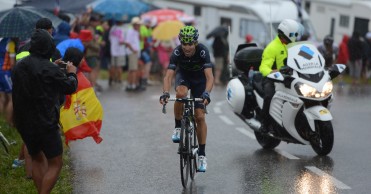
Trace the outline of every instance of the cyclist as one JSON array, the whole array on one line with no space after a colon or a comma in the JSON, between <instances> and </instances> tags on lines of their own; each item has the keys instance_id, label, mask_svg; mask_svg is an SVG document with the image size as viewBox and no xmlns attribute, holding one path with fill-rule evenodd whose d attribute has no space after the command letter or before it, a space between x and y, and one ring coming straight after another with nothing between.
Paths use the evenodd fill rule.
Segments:
<instances>
[{"instance_id":1,"label":"cyclist","mask_svg":"<svg viewBox=\"0 0 371 194\"><path fill-rule=\"evenodd\" d=\"M187 97L189 88L191 91L191 95L195 98L201 98L205 100L202 102L195 102L195 117L197 128L197 134L199 146L199 172L205 172L207 167L205 149L207 130L207 126L205 120L205 116L204 107L210 103L210 93L213 87L214 79L212 71L213 65L210 61L210 57L208 49L202 44L197 42L199 34L197 29L192 26L185 26L181 29L178 37L181 43L181 44L174 49L170 58L170 63L165 74L163 88L163 94L160 98L160 103L165 104L170 96L169 91L174 76L175 74L175 82L176 98L183 98ZM172 141L177 144L180 140L181 119L183 111L183 105L179 102L175 102L174 106L175 126L172 137Z\"/></svg>"},{"instance_id":2,"label":"cyclist","mask_svg":"<svg viewBox=\"0 0 371 194\"><path fill-rule=\"evenodd\" d=\"M274 82L266 78L269 74L277 71L286 64L287 56L287 49L286 45L295 42L301 36L304 30L303 26L299 23L291 19L284 19L279 25L277 30L278 34L276 38L270 42L264 50L261 63L259 67L259 71L261 72L264 77L263 85L264 91L264 102L263 107L261 112L262 124L260 130L263 132L269 132L267 125L269 121L269 106L275 91Z\"/></svg>"}]
</instances>

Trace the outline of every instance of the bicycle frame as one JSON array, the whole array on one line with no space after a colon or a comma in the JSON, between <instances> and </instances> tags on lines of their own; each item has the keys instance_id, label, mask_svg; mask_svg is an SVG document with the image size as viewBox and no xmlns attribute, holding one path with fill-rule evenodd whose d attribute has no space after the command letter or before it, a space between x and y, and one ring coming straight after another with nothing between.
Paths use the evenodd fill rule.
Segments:
<instances>
[{"instance_id":1,"label":"bicycle frame","mask_svg":"<svg viewBox=\"0 0 371 194\"><path fill-rule=\"evenodd\" d=\"M182 184L184 188L187 186L188 178L189 172L192 180L193 180L195 176L195 172L197 172L197 157L198 149L197 132L196 134L197 127L195 122L194 113L194 102L200 102L204 100L200 98L172 98L168 101L175 101L183 103L183 110L180 139L181 139L179 143L178 153L180 156L180 164L181 176ZM166 113L166 109L164 104L163 109L163 113Z\"/></svg>"}]
</instances>

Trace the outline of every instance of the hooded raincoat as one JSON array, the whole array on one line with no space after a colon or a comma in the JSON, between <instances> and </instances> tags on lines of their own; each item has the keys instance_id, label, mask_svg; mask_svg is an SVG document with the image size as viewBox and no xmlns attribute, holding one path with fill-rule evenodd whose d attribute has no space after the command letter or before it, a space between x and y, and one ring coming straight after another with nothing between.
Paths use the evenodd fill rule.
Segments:
<instances>
[{"instance_id":1,"label":"hooded raincoat","mask_svg":"<svg viewBox=\"0 0 371 194\"><path fill-rule=\"evenodd\" d=\"M77 79L76 74L72 73L66 74L59 66L49 61L55 50L55 45L51 36L47 31L38 29L32 34L31 42L30 55L24 58L17 63L12 71L13 93L12 93L14 113L14 123L19 132L22 134L34 135L43 133L47 130L59 130L59 111L60 107L59 98L62 95L72 94L77 88Z\"/></svg>"}]
</instances>

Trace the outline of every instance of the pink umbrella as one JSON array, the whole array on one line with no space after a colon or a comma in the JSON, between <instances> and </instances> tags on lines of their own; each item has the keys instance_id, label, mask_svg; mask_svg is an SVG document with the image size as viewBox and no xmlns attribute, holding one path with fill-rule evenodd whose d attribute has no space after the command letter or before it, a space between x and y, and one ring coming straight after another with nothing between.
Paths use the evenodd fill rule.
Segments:
<instances>
[{"instance_id":1,"label":"pink umbrella","mask_svg":"<svg viewBox=\"0 0 371 194\"><path fill-rule=\"evenodd\" d=\"M188 15L183 12L177 10L167 9L157 9L159 10L155 10L144 13L141 17L144 19L148 18L152 21L155 21L156 24L158 24L164 21L175 20L183 21L186 17L188 21L191 18L195 19L193 17Z\"/></svg>"}]
</instances>

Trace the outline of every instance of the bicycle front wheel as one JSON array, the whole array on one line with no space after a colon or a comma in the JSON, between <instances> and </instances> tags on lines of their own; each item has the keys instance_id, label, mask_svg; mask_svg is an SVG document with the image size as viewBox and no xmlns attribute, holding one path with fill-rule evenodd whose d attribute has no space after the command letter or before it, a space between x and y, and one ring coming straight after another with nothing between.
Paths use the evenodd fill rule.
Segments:
<instances>
[{"instance_id":1,"label":"bicycle front wheel","mask_svg":"<svg viewBox=\"0 0 371 194\"><path fill-rule=\"evenodd\" d=\"M197 161L198 163L198 143L196 131L196 126L194 122L192 122L193 126L193 130L192 130L189 140L190 138L191 147L190 164L190 176L192 180L196 177L195 176L198 166Z\"/></svg>"},{"instance_id":2,"label":"bicycle front wheel","mask_svg":"<svg viewBox=\"0 0 371 194\"><path fill-rule=\"evenodd\" d=\"M184 188L186 188L188 182L188 178L190 170L190 162L188 151L189 153L190 147L190 142L186 130L187 129L184 120L182 120L182 125L181 129L179 147L180 161L180 165L181 181Z\"/></svg>"}]
</instances>

